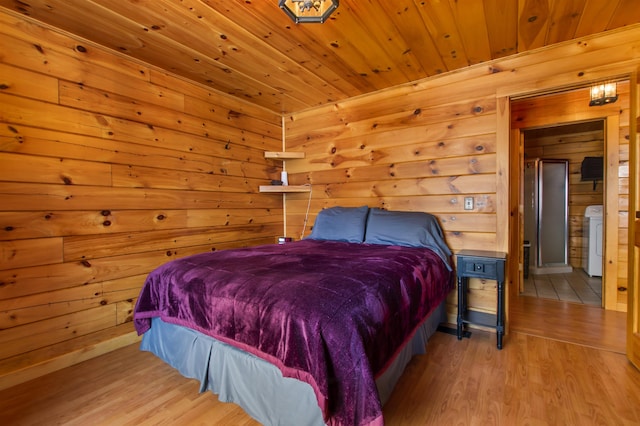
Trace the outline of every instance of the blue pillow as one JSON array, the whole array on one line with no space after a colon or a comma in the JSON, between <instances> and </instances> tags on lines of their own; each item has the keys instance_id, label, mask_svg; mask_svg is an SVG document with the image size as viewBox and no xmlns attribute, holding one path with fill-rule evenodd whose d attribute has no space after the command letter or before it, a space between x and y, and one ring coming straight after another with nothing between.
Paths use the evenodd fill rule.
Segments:
<instances>
[{"instance_id":1,"label":"blue pillow","mask_svg":"<svg viewBox=\"0 0 640 426\"><path fill-rule=\"evenodd\" d=\"M311 234L307 238L311 239L341 241L345 242L362 243L364 239L366 221L369 208L366 206L356 208L348 207L334 207L322 210L317 215Z\"/></svg>"},{"instance_id":2,"label":"blue pillow","mask_svg":"<svg viewBox=\"0 0 640 426\"><path fill-rule=\"evenodd\" d=\"M413 247L424 247L433 250L450 268L450 257L452 253L444 240L443 232L436 217L430 214L422 212L396 211L390 211L379 209L371 209L368 218L364 243L373 244L393 245Z\"/></svg>"}]
</instances>

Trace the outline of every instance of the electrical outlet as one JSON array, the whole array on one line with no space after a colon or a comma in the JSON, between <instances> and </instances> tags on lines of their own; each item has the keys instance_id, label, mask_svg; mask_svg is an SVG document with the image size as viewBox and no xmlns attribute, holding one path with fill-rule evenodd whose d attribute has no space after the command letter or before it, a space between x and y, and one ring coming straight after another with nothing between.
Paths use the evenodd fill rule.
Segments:
<instances>
[{"instance_id":1,"label":"electrical outlet","mask_svg":"<svg viewBox=\"0 0 640 426\"><path fill-rule=\"evenodd\" d=\"M474 206L474 201L473 197L465 197L464 200L464 209L467 210L473 210Z\"/></svg>"}]
</instances>

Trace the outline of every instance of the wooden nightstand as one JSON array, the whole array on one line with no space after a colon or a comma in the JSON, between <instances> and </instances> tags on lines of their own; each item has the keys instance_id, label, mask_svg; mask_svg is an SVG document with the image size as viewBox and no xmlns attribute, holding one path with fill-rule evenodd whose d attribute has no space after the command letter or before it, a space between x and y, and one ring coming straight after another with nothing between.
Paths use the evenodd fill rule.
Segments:
<instances>
[{"instance_id":1,"label":"wooden nightstand","mask_svg":"<svg viewBox=\"0 0 640 426\"><path fill-rule=\"evenodd\" d=\"M463 250L457 253L458 310L457 321L457 334L458 340L462 339L464 324L473 324L496 328L497 333L497 348L502 350L502 341L504 330L505 288L504 290L506 254L501 252L470 250ZM493 280L497 281L497 310L495 315L483 312L473 311L467 309L468 278L477 278Z\"/></svg>"}]
</instances>

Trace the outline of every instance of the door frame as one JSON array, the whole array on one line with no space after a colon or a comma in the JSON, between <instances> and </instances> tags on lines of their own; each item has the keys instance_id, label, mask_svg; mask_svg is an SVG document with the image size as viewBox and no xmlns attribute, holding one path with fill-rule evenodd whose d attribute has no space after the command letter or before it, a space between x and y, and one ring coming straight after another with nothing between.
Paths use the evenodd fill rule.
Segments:
<instances>
[{"instance_id":1,"label":"door frame","mask_svg":"<svg viewBox=\"0 0 640 426\"><path fill-rule=\"evenodd\" d=\"M630 130L629 135L630 139L629 154L629 201L628 230L629 234L628 243L628 284L627 343L627 356L631 363L640 369L640 176L640 152L638 132L640 125L640 101L639 74L640 70L637 70L630 75Z\"/></svg>"},{"instance_id":2,"label":"door frame","mask_svg":"<svg viewBox=\"0 0 640 426\"><path fill-rule=\"evenodd\" d=\"M511 135L509 155L511 165L510 196L511 225L510 252L517 253L518 262L512 261L509 269L515 279L511 280L515 292L514 297L522 290L524 280L523 261L523 241L524 211L522 202L523 198L524 140L523 130L527 128L544 127L570 124L582 121L604 120L604 126L605 186L603 196L604 251L603 256L604 261L603 270L603 308L610 310L619 310L617 298L618 288L618 254L619 236L617 231L620 225L618 212L619 194L618 169L620 160L619 153L619 130L620 122L619 113L603 111L601 116L596 114L587 104L584 113L574 111L567 117L544 117L521 128L511 128ZM535 93L527 98L536 98Z\"/></svg>"},{"instance_id":3,"label":"door frame","mask_svg":"<svg viewBox=\"0 0 640 426\"><path fill-rule=\"evenodd\" d=\"M538 88L525 93L505 89L497 91L497 152L502 154L497 157L497 215L498 223L508 223L508 231L496 233L496 247L507 248L510 254L507 264L508 275L506 317L506 331L509 327L509 309L510 291L518 291L519 284L523 279L523 265L522 234L520 226L522 215L519 193L521 184L519 155L521 132L511 128L511 100L542 95L543 89ZM627 221L628 225L627 260L628 264L626 282L627 292L627 358L640 370L640 234L640 158L640 142L638 132L640 125L640 69L636 63L630 71L614 72L612 76L600 75L600 79L607 78L627 78L630 84L629 103L629 192ZM617 192L617 186L605 192L605 207L615 203L616 210L608 209L610 214L605 214L605 249L610 256L614 250L609 250L613 241L617 241L618 233L610 231L619 229L619 220L618 197L613 197ZM612 138L614 116L606 116L607 146L605 150L608 165L613 164L612 154L620 155L612 152L611 141L618 141L619 133ZM618 278L617 263L606 257L603 272L609 280ZM617 302L617 283L615 283L615 299L611 301L611 284L607 282L603 296L606 306ZM557 87L557 91L571 90L567 87ZM544 87L545 93L550 93L552 87ZM616 169L620 166L617 158Z\"/></svg>"}]
</instances>

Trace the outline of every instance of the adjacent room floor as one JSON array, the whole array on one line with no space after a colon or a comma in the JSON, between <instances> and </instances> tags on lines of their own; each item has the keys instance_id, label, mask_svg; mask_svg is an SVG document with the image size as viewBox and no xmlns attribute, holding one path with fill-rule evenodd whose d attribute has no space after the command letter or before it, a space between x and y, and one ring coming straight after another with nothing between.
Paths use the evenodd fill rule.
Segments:
<instances>
[{"instance_id":1,"label":"adjacent room floor","mask_svg":"<svg viewBox=\"0 0 640 426\"><path fill-rule=\"evenodd\" d=\"M571 273L566 273L542 275L529 274L524 280L524 290L520 296L525 296L571 302L594 306L602 306L602 281L601 277L589 277L582 268L575 268Z\"/></svg>"}]
</instances>

